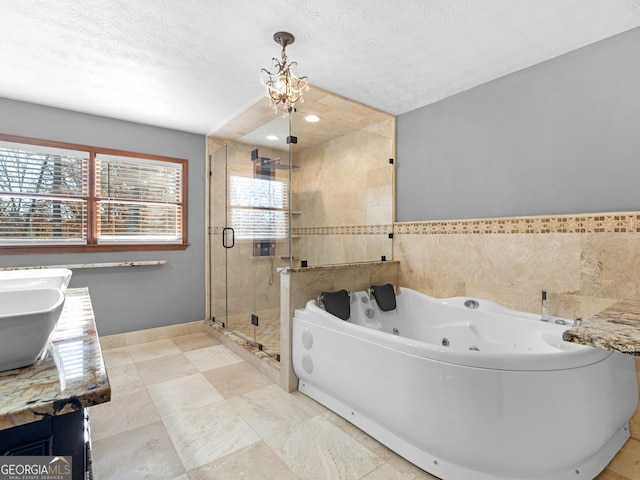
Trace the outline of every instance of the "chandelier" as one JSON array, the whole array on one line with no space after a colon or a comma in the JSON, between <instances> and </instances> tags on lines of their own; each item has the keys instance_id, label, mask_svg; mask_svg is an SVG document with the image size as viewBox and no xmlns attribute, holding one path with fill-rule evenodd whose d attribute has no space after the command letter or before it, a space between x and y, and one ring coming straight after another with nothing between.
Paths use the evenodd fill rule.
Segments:
<instances>
[{"instance_id":1,"label":"chandelier","mask_svg":"<svg viewBox=\"0 0 640 480\"><path fill-rule=\"evenodd\" d=\"M307 76L299 77L297 73L297 62L287 62L286 47L294 42L295 38L293 35L287 32L276 32L273 37L276 43L282 45L281 61L273 57L273 72L263 68L261 71L262 76L261 80L266 89L266 97L270 98L271 105L276 113L280 109L285 112L290 112L295 110L295 104L303 102L303 92L308 90L308 85Z\"/></svg>"}]
</instances>

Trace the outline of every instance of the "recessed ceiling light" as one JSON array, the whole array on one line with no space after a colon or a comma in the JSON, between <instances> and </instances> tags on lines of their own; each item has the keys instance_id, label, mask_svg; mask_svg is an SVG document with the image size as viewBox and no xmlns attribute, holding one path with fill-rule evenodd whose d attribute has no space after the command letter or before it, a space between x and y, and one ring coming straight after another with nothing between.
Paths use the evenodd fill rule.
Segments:
<instances>
[{"instance_id":1,"label":"recessed ceiling light","mask_svg":"<svg viewBox=\"0 0 640 480\"><path fill-rule=\"evenodd\" d=\"M269 135L265 137L267 138L266 139L273 141L278 140L279 140L279 137L278 137L274 135Z\"/></svg>"},{"instance_id":2,"label":"recessed ceiling light","mask_svg":"<svg viewBox=\"0 0 640 480\"><path fill-rule=\"evenodd\" d=\"M318 116L314 115L307 115L304 119L308 122L314 123L320 121L320 119Z\"/></svg>"}]
</instances>

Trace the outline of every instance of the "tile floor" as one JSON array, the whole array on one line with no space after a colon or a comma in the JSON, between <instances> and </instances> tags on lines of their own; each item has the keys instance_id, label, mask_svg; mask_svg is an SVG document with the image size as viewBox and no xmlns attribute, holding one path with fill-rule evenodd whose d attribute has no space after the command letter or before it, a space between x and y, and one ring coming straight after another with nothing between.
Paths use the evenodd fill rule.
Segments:
<instances>
[{"instance_id":1,"label":"tile floor","mask_svg":"<svg viewBox=\"0 0 640 480\"><path fill-rule=\"evenodd\" d=\"M93 451L93 479L98 480L236 480L294 480L298 479L351 480L437 479L411 464L319 404L298 392L289 395L232 352L205 333L195 333L167 339L103 350L112 389L112 402L89 408ZM640 441L631 438L628 445L595 480L640 480Z\"/></svg>"},{"instance_id":2,"label":"tile floor","mask_svg":"<svg viewBox=\"0 0 640 480\"><path fill-rule=\"evenodd\" d=\"M300 393L287 394L225 347L203 332L103 351L112 388L112 402L90 408L94 480L161 479L173 480L246 479L256 480L337 479L351 480L436 479L397 455L322 406Z\"/></svg>"}]
</instances>

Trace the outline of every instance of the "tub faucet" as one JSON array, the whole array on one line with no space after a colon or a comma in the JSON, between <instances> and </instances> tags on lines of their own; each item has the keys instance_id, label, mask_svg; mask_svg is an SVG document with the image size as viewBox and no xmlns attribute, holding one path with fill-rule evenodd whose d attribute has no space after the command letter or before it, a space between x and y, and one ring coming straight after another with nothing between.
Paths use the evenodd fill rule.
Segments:
<instances>
[{"instance_id":1,"label":"tub faucet","mask_svg":"<svg viewBox=\"0 0 640 480\"><path fill-rule=\"evenodd\" d=\"M547 313L547 292L544 290L542 290L541 314L541 321L548 322L549 320Z\"/></svg>"}]
</instances>

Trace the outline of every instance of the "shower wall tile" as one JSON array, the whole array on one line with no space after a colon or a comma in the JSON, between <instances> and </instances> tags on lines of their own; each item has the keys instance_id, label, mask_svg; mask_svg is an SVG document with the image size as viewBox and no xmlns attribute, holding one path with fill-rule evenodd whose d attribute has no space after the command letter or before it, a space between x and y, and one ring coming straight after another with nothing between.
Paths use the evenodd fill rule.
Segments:
<instances>
[{"instance_id":1,"label":"shower wall tile","mask_svg":"<svg viewBox=\"0 0 640 480\"><path fill-rule=\"evenodd\" d=\"M392 232L394 167L389 161L393 154L394 119L390 119L377 125L335 138L317 146L302 149L296 153L295 163L300 167L293 173L293 210L302 212L292 218L293 233L303 238L294 242L293 254L315 264L352 262L379 259L382 255L391 256L390 247L381 252L377 246L379 242L365 232L379 225L388 225L386 234ZM346 236L356 235L357 239ZM370 247L372 241L376 246Z\"/></svg>"}]
</instances>

